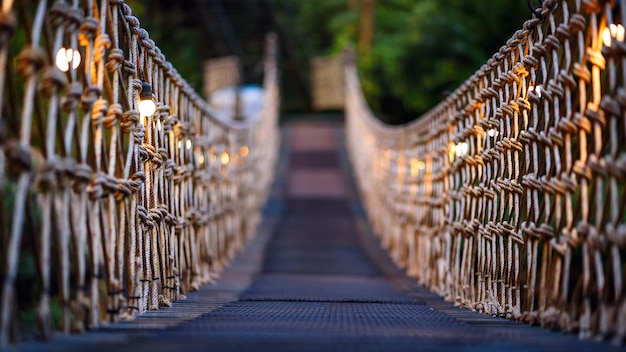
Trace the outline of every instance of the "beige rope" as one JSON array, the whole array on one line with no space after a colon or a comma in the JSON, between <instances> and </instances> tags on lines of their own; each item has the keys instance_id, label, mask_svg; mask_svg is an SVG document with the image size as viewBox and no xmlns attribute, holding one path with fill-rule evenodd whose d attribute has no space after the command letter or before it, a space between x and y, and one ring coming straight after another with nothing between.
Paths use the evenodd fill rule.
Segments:
<instances>
[{"instance_id":1,"label":"beige rope","mask_svg":"<svg viewBox=\"0 0 626 352\"><path fill-rule=\"evenodd\" d=\"M12 217L0 255L3 281L0 296L0 350L10 343L10 331L16 332L15 286L20 258L29 254L21 249L25 222L31 227L38 267L37 313L41 335L50 336L54 325L50 311L51 298L58 298L62 314L59 322L62 332L81 331L86 327L96 327L104 320L131 319L137 314L183 298L185 293L211 281L250 237L268 193L278 148L278 104L276 70L272 49L266 60L265 105L258 115L243 121L231 122L213 111L176 72L122 0L57 2L38 1L27 43L15 59L9 51L10 38L18 25L13 16L13 6L31 6L25 2L3 1L0 17L0 92L11 81L24 86L23 90L10 88L21 100L5 119L20 130L7 130L0 141L0 184L11 191L14 201L2 218ZM157 107L156 114L142 119L137 110L143 80L151 85ZM54 66L57 52L62 47L80 52L81 62L77 68L69 61L66 73ZM211 160L211 150L227 150L232 155L244 146L250 151L245 159L222 164L219 159ZM45 36L54 40L41 48L40 43L44 30L53 30ZM52 280L58 280L58 292L51 292ZM275 39L269 39L268 46L276 46ZM241 189L252 201L247 204ZM7 74L19 73L7 81Z\"/></svg>"},{"instance_id":2,"label":"beige rope","mask_svg":"<svg viewBox=\"0 0 626 352\"><path fill-rule=\"evenodd\" d=\"M626 128L624 84L626 80L623 23L626 13L624 6L615 13L615 2L592 0L564 1L546 0L535 18L528 21L481 69L449 97L420 119L404 126L388 127L376 120L364 101L354 66L349 57L346 69L346 108L349 151L364 204L374 230L395 261L423 284L460 306L567 331L578 331L581 337L613 338L618 344L626 340L624 283L625 193Z\"/></svg>"}]
</instances>

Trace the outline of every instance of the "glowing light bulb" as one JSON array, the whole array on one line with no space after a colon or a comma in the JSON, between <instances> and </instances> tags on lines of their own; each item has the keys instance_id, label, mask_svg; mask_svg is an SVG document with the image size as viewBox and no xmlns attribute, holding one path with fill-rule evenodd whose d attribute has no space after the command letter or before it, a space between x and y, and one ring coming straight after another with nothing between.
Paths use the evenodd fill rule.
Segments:
<instances>
[{"instance_id":1,"label":"glowing light bulb","mask_svg":"<svg viewBox=\"0 0 626 352\"><path fill-rule=\"evenodd\" d=\"M610 47L612 43L612 39L616 39L618 41L624 41L625 32L625 28L620 24L611 24L607 27L603 29L602 36L603 42L605 46Z\"/></svg>"},{"instance_id":2,"label":"glowing light bulb","mask_svg":"<svg viewBox=\"0 0 626 352\"><path fill-rule=\"evenodd\" d=\"M199 164L204 164L205 160L205 158L203 154L200 154L198 158Z\"/></svg>"},{"instance_id":3,"label":"glowing light bulb","mask_svg":"<svg viewBox=\"0 0 626 352\"><path fill-rule=\"evenodd\" d=\"M241 146L239 150L239 154L243 157L246 157L249 153L249 148L246 146Z\"/></svg>"},{"instance_id":4,"label":"glowing light bulb","mask_svg":"<svg viewBox=\"0 0 626 352\"><path fill-rule=\"evenodd\" d=\"M70 71L70 64L72 69L76 69L80 65L81 59L80 51L62 47L58 51L56 55L56 64L58 69L64 72Z\"/></svg>"},{"instance_id":5,"label":"glowing light bulb","mask_svg":"<svg viewBox=\"0 0 626 352\"><path fill-rule=\"evenodd\" d=\"M500 133L494 128L492 128L488 130L487 133L489 137L494 137L498 135Z\"/></svg>"},{"instance_id":6,"label":"glowing light bulb","mask_svg":"<svg viewBox=\"0 0 626 352\"><path fill-rule=\"evenodd\" d=\"M450 142L449 145L449 150L448 154L449 160L451 163L454 161L454 158L456 154L456 146L454 143Z\"/></svg>"},{"instance_id":7,"label":"glowing light bulb","mask_svg":"<svg viewBox=\"0 0 626 352\"><path fill-rule=\"evenodd\" d=\"M152 96L152 92L150 84L146 82L142 82L142 89L140 93L139 100L139 104L138 108L141 116L149 116L153 115L156 110L156 106Z\"/></svg>"},{"instance_id":8,"label":"glowing light bulb","mask_svg":"<svg viewBox=\"0 0 626 352\"><path fill-rule=\"evenodd\" d=\"M192 143L191 139L187 139L186 142L186 149L189 150L192 148Z\"/></svg>"},{"instance_id":9,"label":"glowing light bulb","mask_svg":"<svg viewBox=\"0 0 626 352\"><path fill-rule=\"evenodd\" d=\"M227 165L230 161L230 154L229 156L228 152L225 151L221 153L220 157L220 161L222 165Z\"/></svg>"},{"instance_id":10,"label":"glowing light bulb","mask_svg":"<svg viewBox=\"0 0 626 352\"><path fill-rule=\"evenodd\" d=\"M182 148L182 141L179 140L177 144L179 150L180 149Z\"/></svg>"},{"instance_id":11,"label":"glowing light bulb","mask_svg":"<svg viewBox=\"0 0 626 352\"><path fill-rule=\"evenodd\" d=\"M410 168L410 173L412 177L417 177L419 173L419 171L425 169L425 163L422 161L415 158L411 158L409 162Z\"/></svg>"},{"instance_id":12,"label":"glowing light bulb","mask_svg":"<svg viewBox=\"0 0 626 352\"><path fill-rule=\"evenodd\" d=\"M463 156L467 154L469 150L469 146L467 142L461 142L456 145L456 156L459 157Z\"/></svg>"}]
</instances>

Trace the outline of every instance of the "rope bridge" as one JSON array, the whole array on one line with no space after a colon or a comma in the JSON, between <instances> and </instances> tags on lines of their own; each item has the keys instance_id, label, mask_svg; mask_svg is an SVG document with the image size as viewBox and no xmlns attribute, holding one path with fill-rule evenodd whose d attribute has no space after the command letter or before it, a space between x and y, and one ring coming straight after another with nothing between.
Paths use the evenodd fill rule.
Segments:
<instances>
[{"instance_id":1,"label":"rope bridge","mask_svg":"<svg viewBox=\"0 0 626 352\"><path fill-rule=\"evenodd\" d=\"M275 38L269 37L265 64L264 107L258 114L241 121L229 121L214 111L201 99L165 58L124 1L3 1L0 16L0 105L1 117L0 162L0 264L2 283L0 307L0 349L19 337L19 310L35 310L39 335L49 337L55 327L64 332L79 332L107 321L127 320L142 312L168 305L215 278L227 262L253 233L268 192L280 137L277 128L278 103Z\"/></svg>"},{"instance_id":2,"label":"rope bridge","mask_svg":"<svg viewBox=\"0 0 626 352\"><path fill-rule=\"evenodd\" d=\"M458 305L490 314L578 333L582 337L612 338L622 344L626 336L626 291L624 287L626 246L626 50L622 20L626 18L624 2L592 0L545 0L532 18L485 65L452 94L416 122L401 126L387 126L376 120L361 94L353 57L346 61L346 113L349 150L359 188L374 230L397 264L424 285Z\"/></svg>"}]
</instances>

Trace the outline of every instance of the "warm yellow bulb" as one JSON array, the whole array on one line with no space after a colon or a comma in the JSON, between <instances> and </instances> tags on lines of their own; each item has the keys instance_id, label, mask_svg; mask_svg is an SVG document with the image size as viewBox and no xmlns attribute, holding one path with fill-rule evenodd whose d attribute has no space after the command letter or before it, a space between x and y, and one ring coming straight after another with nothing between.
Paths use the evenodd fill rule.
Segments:
<instances>
[{"instance_id":1,"label":"warm yellow bulb","mask_svg":"<svg viewBox=\"0 0 626 352\"><path fill-rule=\"evenodd\" d=\"M624 41L625 32L625 28L620 24L611 24L603 30L602 35L603 42L605 46L610 47L613 39L620 41Z\"/></svg>"},{"instance_id":2,"label":"warm yellow bulb","mask_svg":"<svg viewBox=\"0 0 626 352\"><path fill-rule=\"evenodd\" d=\"M198 158L199 165L200 164L204 164L205 158L203 154L200 154Z\"/></svg>"},{"instance_id":3,"label":"warm yellow bulb","mask_svg":"<svg viewBox=\"0 0 626 352\"><path fill-rule=\"evenodd\" d=\"M466 155L469 151L469 146L467 142L461 142L457 144L455 149L456 151L456 156L459 157Z\"/></svg>"},{"instance_id":4,"label":"warm yellow bulb","mask_svg":"<svg viewBox=\"0 0 626 352\"><path fill-rule=\"evenodd\" d=\"M227 165L230 161L230 157L228 153L228 152L225 151L221 153L220 157L220 161L222 165Z\"/></svg>"},{"instance_id":5,"label":"warm yellow bulb","mask_svg":"<svg viewBox=\"0 0 626 352\"><path fill-rule=\"evenodd\" d=\"M410 173L412 177L416 177L419 173L419 171L425 169L425 163L422 161L415 158L411 158L409 162L410 168Z\"/></svg>"},{"instance_id":6,"label":"warm yellow bulb","mask_svg":"<svg viewBox=\"0 0 626 352\"><path fill-rule=\"evenodd\" d=\"M182 142L180 139L177 144L178 149L181 149L182 147Z\"/></svg>"},{"instance_id":7,"label":"warm yellow bulb","mask_svg":"<svg viewBox=\"0 0 626 352\"><path fill-rule=\"evenodd\" d=\"M239 150L239 154L243 157L246 157L249 153L249 148L246 146L241 146Z\"/></svg>"},{"instance_id":8,"label":"warm yellow bulb","mask_svg":"<svg viewBox=\"0 0 626 352\"><path fill-rule=\"evenodd\" d=\"M455 144L451 142L449 145L449 150L448 154L449 160L451 163L454 161L454 158L456 154L456 144Z\"/></svg>"},{"instance_id":9,"label":"warm yellow bulb","mask_svg":"<svg viewBox=\"0 0 626 352\"><path fill-rule=\"evenodd\" d=\"M80 64L81 60L81 56L78 50L74 50L69 48L65 48L61 47L58 51L56 55L56 64L58 69L64 72L69 71L70 67L70 63L72 69L76 69Z\"/></svg>"},{"instance_id":10,"label":"warm yellow bulb","mask_svg":"<svg viewBox=\"0 0 626 352\"><path fill-rule=\"evenodd\" d=\"M139 111L141 116L149 116L153 115L156 110L155 102L151 99L145 99L139 101Z\"/></svg>"}]
</instances>

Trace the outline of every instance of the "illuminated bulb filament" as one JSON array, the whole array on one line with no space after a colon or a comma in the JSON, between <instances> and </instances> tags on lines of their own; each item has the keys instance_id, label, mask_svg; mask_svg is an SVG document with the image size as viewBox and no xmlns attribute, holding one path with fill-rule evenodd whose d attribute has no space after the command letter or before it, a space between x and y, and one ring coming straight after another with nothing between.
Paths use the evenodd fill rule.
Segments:
<instances>
[{"instance_id":1,"label":"illuminated bulb filament","mask_svg":"<svg viewBox=\"0 0 626 352\"><path fill-rule=\"evenodd\" d=\"M70 67L70 63L72 69L76 69L80 65L81 57L79 51L68 48L63 48L63 47L59 49L56 55L56 64L58 69L64 72L69 71Z\"/></svg>"},{"instance_id":2,"label":"illuminated bulb filament","mask_svg":"<svg viewBox=\"0 0 626 352\"><path fill-rule=\"evenodd\" d=\"M458 143L456 147L456 156L459 157L463 156L467 154L469 150L469 146L467 142L460 142L462 143Z\"/></svg>"},{"instance_id":3,"label":"illuminated bulb filament","mask_svg":"<svg viewBox=\"0 0 626 352\"><path fill-rule=\"evenodd\" d=\"M619 41L624 41L625 31L623 25L619 24L610 24L609 27L604 28L602 35L603 42L606 47L611 47L612 39Z\"/></svg>"},{"instance_id":4,"label":"illuminated bulb filament","mask_svg":"<svg viewBox=\"0 0 626 352\"><path fill-rule=\"evenodd\" d=\"M223 165L227 165L230 161L230 157L228 153L229 152L222 152L220 156L220 161L222 164Z\"/></svg>"}]
</instances>

